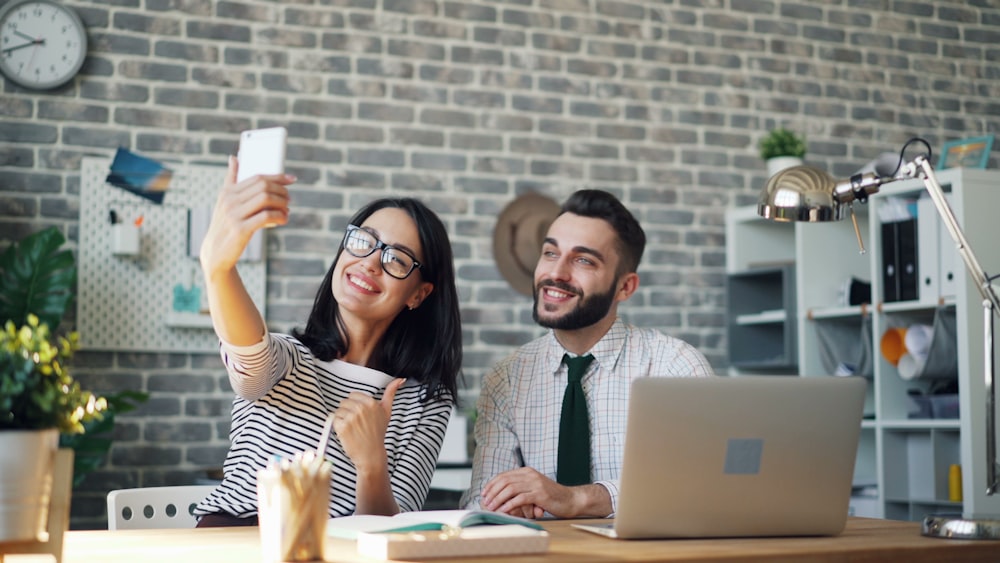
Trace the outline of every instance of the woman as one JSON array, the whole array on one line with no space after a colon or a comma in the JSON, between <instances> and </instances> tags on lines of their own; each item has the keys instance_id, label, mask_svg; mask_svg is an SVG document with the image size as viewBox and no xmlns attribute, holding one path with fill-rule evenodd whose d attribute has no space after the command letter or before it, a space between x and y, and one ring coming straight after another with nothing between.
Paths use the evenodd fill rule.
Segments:
<instances>
[{"instance_id":1,"label":"woman","mask_svg":"<svg viewBox=\"0 0 1000 563\"><path fill-rule=\"evenodd\" d=\"M361 513L388 515L420 509L425 498L455 398L462 353L458 303L451 246L440 218L415 199L380 199L365 206L352 219L332 263L319 288L305 329L289 335L270 333L237 274L236 262L253 234L261 228L288 223L289 185L296 180L290 175L255 176L235 184L237 162L232 158L200 255L213 324L222 344L222 354L236 397L233 406L230 449L225 462L223 483L196 508L200 526L257 525L256 473L276 455L289 457L318 445L328 413L334 412L333 436L326 445L326 457L334 464L328 510L330 517Z\"/></svg>"}]
</instances>

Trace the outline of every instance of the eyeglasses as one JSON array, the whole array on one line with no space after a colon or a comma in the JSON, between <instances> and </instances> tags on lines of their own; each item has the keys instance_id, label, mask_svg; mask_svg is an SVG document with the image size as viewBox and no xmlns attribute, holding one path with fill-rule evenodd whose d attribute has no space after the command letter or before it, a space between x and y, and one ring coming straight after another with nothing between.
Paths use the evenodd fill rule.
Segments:
<instances>
[{"instance_id":1,"label":"eyeglasses","mask_svg":"<svg viewBox=\"0 0 1000 563\"><path fill-rule=\"evenodd\" d=\"M355 225L349 225L345 233L342 246L349 254L355 257L362 258L369 256L377 250L382 250L380 264L385 273L397 279L405 279L416 269L422 266L409 252L385 243L370 232Z\"/></svg>"}]
</instances>

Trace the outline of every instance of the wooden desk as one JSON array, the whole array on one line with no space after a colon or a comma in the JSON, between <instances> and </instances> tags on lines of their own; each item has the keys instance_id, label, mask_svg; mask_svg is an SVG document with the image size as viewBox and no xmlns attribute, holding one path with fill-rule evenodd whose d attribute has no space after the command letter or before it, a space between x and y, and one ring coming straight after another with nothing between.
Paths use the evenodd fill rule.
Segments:
<instances>
[{"instance_id":1,"label":"wooden desk","mask_svg":"<svg viewBox=\"0 0 1000 563\"><path fill-rule=\"evenodd\" d=\"M850 518L845 533L836 537L634 541L612 540L572 528L569 521L555 521L544 524L553 536L548 554L520 557L515 560L527 563L557 562L646 561L832 562L858 561L920 562L1000 562L1000 543L987 541L949 540L922 537L917 523L858 518ZM258 530L254 528L231 528L225 529L100 531L69 531L65 537L64 563L200 562L219 563L231 562L256 563L260 561ZM374 560L356 555L353 542L330 538L327 547L327 560L361 563ZM481 557L470 560L479 563L510 561L511 557L495 558ZM7 559L12 563L18 559L12 556ZM441 560L454 563L458 559Z\"/></svg>"}]
</instances>

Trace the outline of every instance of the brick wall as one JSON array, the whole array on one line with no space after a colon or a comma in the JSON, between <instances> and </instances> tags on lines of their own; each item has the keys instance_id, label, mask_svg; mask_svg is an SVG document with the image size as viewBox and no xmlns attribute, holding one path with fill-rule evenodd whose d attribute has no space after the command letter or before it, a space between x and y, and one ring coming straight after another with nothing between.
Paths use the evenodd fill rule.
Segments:
<instances>
[{"instance_id":1,"label":"brick wall","mask_svg":"<svg viewBox=\"0 0 1000 563\"><path fill-rule=\"evenodd\" d=\"M80 158L89 155L110 156L118 145L167 162L222 164L244 128L282 124L290 130L288 169L299 177L289 226L269 232L268 323L274 330L287 330L303 322L340 226L364 201L387 193L420 196L442 215L453 237L464 320L466 406L473 400L482 373L513 348L540 333L530 320L530 299L509 290L492 261L491 235L496 215L518 193L535 190L560 200L579 187L605 188L619 195L641 219L651 240L640 271L643 286L621 312L632 323L660 328L699 347L719 369L725 368L723 219L726 208L754 202L766 175L755 144L768 129L780 124L807 134L810 161L842 176L918 134L938 149L945 140L997 132L1000 125L1000 5L994 0L959 2L864 0L785 1L779 0L346 0L308 1L116 0L112 2L71 2L89 27L90 53L78 80L53 92L30 92L5 82L0 100L0 241L3 245L43 226L56 225L78 240ZM92 352L80 353L75 373L100 390L143 389L153 396L140 412L120 418L108 468L89 477L73 498L73 527L104 527L104 493L113 488L190 482L221 463L226 447L231 393L216 355Z\"/></svg>"}]
</instances>

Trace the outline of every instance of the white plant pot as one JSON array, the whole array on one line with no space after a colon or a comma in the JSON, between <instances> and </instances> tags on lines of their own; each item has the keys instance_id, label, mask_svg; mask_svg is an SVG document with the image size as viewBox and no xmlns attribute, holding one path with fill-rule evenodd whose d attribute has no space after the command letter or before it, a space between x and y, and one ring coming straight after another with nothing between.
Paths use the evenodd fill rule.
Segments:
<instances>
[{"instance_id":1,"label":"white plant pot","mask_svg":"<svg viewBox=\"0 0 1000 563\"><path fill-rule=\"evenodd\" d=\"M0 497L0 543L11 541L37 541L46 528L55 454L57 450L59 434L56 429L34 431L22 431L4 430L0 431Z\"/></svg>"},{"instance_id":2,"label":"white plant pot","mask_svg":"<svg viewBox=\"0 0 1000 563\"><path fill-rule=\"evenodd\" d=\"M787 168L804 164L804 160L798 157L783 156L769 159L766 161L768 176L770 177Z\"/></svg>"}]
</instances>

